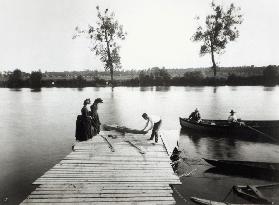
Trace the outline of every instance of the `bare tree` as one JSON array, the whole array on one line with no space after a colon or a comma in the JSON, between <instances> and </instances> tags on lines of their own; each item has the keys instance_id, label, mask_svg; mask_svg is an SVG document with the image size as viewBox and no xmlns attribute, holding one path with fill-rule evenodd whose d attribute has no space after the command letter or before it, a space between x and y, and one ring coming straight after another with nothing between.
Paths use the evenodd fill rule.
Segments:
<instances>
[{"instance_id":1,"label":"bare tree","mask_svg":"<svg viewBox=\"0 0 279 205\"><path fill-rule=\"evenodd\" d=\"M226 48L227 43L234 40L239 37L239 32L236 26L242 23L242 16L240 13L240 7L235 7L234 3L230 5L228 9L224 9L221 5L217 5L212 1L211 6L213 13L206 16L205 24L203 27L199 25L195 33L192 37L193 42L202 42L200 50L200 55L202 56L208 53L211 54L212 66L214 73L214 77L216 77L216 70L217 68L215 60L215 53L220 54L224 53L224 49ZM197 19L199 20L199 16Z\"/></svg>"},{"instance_id":2,"label":"bare tree","mask_svg":"<svg viewBox=\"0 0 279 205\"><path fill-rule=\"evenodd\" d=\"M100 57L101 62L103 62L105 69L109 71L111 76L111 82L113 85L113 75L114 71L121 68L120 55L119 56L120 44L119 46L121 40L125 40L127 33L123 31L123 26L119 24L119 23L115 18L115 14L107 9L102 12L97 5L97 20L95 26L89 25L87 29L81 29L78 27L75 28L76 33L73 37L73 39L81 35L84 35L90 39L91 41L90 49L95 55Z\"/></svg>"}]
</instances>

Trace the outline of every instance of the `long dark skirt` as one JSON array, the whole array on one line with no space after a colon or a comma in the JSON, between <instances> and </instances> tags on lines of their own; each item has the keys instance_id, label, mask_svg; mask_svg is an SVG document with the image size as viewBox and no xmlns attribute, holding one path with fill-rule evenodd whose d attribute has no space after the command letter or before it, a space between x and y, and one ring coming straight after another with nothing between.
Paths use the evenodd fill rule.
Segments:
<instances>
[{"instance_id":1,"label":"long dark skirt","mask_svg":"<svg viewBox=\"0 0 279 205\"><path fill-rule=\"evenodd\" d=\"M90 117L86 117L79 115L77 116L76 125L76 132L75 134L76 140L81 141L85 141L91 138L92 138L92 131L91 126L92 128Z\"/></svg>"}]
</instances>

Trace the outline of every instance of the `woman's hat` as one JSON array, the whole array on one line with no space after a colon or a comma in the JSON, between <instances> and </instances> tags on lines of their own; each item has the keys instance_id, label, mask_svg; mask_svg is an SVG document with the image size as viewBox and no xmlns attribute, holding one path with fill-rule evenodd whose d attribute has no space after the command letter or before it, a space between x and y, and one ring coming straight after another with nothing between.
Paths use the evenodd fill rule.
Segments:
<instances>
[{"instance_id":1,"label":"woman's hat","mask_svg":"<svg viewBox=\"0 0 279 205\"><path fill-rule=\"evenodd\" d=\"M84 105L89 104L91 103L90 98L84 100Z\"/></svg>"},{"instance_id":2,"label":"woman's hat","mask_svg":"<svg viewBox=\"0 0 279 205\"><path fill-rule=\"evenodd\" d=\"M94 100L94 104L103 103L103 100L101 98L97 98Z\"/></svg>"},{"instance_id":3,"label":"woman's hat","mask_svg":"<svg viewBox=\"0 0 279 205\"><path fill-rule=\"evenodd\" d=\"M235 113L232 109L230 112L232 114L236 113L236 111Z\"/></svg>"}]
</instances>

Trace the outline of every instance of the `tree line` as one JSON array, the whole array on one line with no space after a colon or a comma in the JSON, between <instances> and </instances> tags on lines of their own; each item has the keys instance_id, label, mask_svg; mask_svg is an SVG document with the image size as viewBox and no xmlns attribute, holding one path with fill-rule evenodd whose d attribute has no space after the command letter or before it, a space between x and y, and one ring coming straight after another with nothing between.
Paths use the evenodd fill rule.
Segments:
<instances>
[{"instance_id":1,"label":"tree line","mask_svg":"<svg viewBox=\"0 0 279 205\"><path fill-rule=\"evenodd\" d=\"M229 42L233 41L239 37L239 32L237 28L243 21L240 7L236 7L233 3L227 8L225 8L221 5L217 5L212 0L211 7L211 13L207 15L203 24L199 24L191 39L193 42L201 42L200 55L210 54L212 62L212 67L214 75L214 80L216 77L217 69L217 65L215 61L215 55L224 53L226 47ZM88 25L88 27L83 29L77 26L73 38L74 40L78 37L83 36L90 40L90 49L95 55L99 57L106 70L110 72L112 86L114 83L114 72L121 68L121 58L119 53L120 47L120 42L126 38L127 34L124 30L122 25L118 22L113 11L106 9L102 11L99 6L96 6L97 12L96 22L92 25ZM146 80L149 78L159 83L162 80L152 75L154 74L142 76L140 77ZM196 19L199 20L200 16Z\"/></svg>"},{"instance_id":2,"label":"tree line","mask_svg":"<svg viewBox=\"0 0 279 205\"><path fill-rule=\"evenodd\" d=\"M155 67L155 68L140 71L138 76L129 79L117 80L114 81L114 86L203 86L226 85L260 85L273 86L279 84L279 70L277 66L270 65L262 69L262 75L254 75L248 76L238 75L234 73L230 73L227 77L214 77L208 76L202 71L186 71L183 76L171 76L167 69ZM34 71L29 74L25 75L18 69L15 69L8 77L6 81L1 81L0 86L3 87L17 88L24 87L36 88L45 87L86 87L109 86L111 82L95 77L89 80L81 75L69 79L63 78L59 79L55 78L44 78L41 71Z\"/></svg>"}]
</instances>

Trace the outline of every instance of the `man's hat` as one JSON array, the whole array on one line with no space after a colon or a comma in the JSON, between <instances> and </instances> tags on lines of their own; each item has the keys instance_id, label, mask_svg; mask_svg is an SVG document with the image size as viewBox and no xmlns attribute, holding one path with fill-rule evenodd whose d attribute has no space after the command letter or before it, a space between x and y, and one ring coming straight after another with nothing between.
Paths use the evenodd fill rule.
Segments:
<instances>
[{"instance_id":1,"label":"man's hat","mask_svg":"<svg viewBox=\"0 0 279 205\"><path fill-rule=\"evenodd\" d=\"M236 113L236 111L235 113L232 109L230 112L232 114Z\"/></svg>"},{"instance_id":2,"label":"man's hat","mask_svg":"<svg viewBox=\"0 0 279 205\"><path fill-rule=\"evenodd\" d=\"M94 104L103 103L103 100L101 98L97 98L94 100Z\"/></svg>"}]
</instances>

